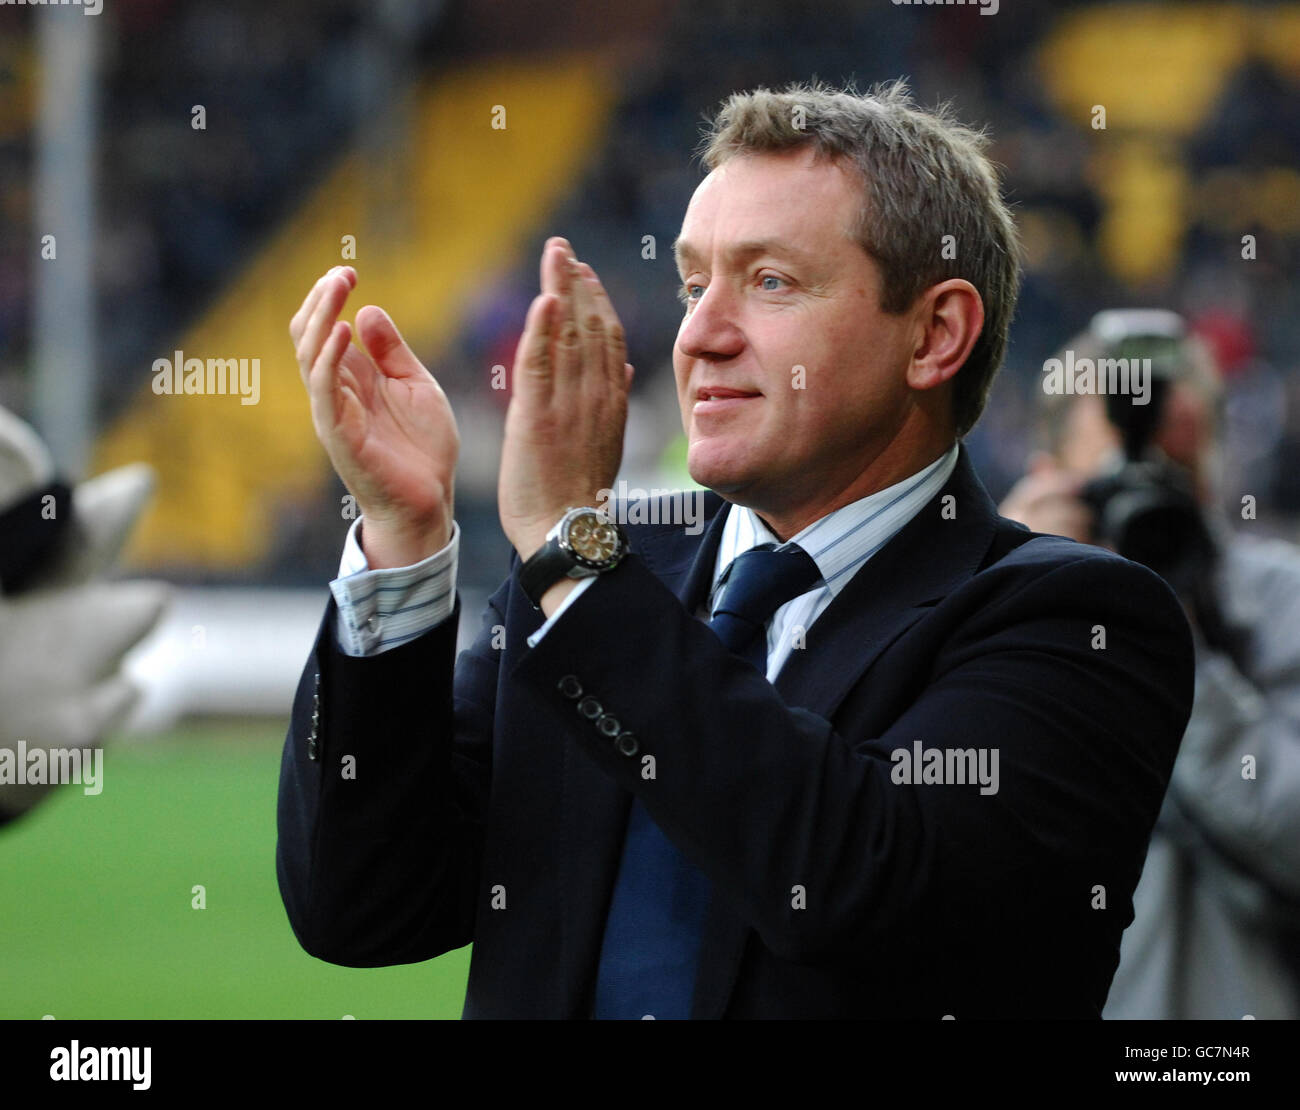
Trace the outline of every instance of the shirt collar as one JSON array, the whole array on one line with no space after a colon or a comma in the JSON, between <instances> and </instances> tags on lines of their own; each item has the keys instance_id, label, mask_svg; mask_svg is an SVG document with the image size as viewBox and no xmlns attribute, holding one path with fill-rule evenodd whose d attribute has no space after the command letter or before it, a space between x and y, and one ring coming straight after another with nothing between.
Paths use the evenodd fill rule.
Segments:
<instances>
[{"instance_id":1,"label":"shirt collar","mask_svg":"<svg viewBox=\"0 0 1300 1110\"><path fill-rule=\"evenodd\" d=\"M901 481L844 506L814 522L782 544L751 508L730 505L714 568L713 589L717 589L735 558L760 544L774 544L779 548L797 543L814 559L832 596L836 596L865 561L907 524L946 483L957 463L959 447L955 442L950 449L928 466Z\"/></svg>"}]
</instances>

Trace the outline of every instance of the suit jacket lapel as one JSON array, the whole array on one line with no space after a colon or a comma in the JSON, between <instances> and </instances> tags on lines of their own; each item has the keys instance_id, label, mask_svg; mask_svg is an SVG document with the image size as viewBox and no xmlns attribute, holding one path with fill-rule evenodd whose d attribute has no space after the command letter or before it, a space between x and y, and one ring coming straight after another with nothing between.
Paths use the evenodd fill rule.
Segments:
<instances>
[{"instance_id":1,"label":"suit jacket lapel","mask_svg":"<svg viewBox=\"0 0 1300 1110\"><path fill-rule=\"evenodd\" d=\"M710 491L705 494L704 515L708 522L701 539L676 530L658 532L633 545L647 565L674 593L692 615L706 597L711 586L714 567L729 508L724 499Z\"/></svg>"}]
</instances>

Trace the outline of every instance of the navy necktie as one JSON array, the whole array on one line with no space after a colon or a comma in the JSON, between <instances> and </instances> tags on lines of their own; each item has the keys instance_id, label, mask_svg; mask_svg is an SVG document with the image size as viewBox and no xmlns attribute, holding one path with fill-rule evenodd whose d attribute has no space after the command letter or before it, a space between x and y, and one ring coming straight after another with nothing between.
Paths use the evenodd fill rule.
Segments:
<instances>
[{"instance_id":1,"label":"navy necktie","mask_svg":"<svg viewBox=\"0 0 1300 1110\"><path fill-rule=\"evenodd\" d=\"M597 1019L689 1018L696 970L710 895L708 879L665 837L638 798L633 803L619 873L606 925L597 979L594 1015ZM766 672L766 623L781 605L809 590L822 578L814 560L798 546L777 552L770 543L747 551L734 559L710 624L727 648L749 660L760 672Z\"/></svg>"}]
</instances>

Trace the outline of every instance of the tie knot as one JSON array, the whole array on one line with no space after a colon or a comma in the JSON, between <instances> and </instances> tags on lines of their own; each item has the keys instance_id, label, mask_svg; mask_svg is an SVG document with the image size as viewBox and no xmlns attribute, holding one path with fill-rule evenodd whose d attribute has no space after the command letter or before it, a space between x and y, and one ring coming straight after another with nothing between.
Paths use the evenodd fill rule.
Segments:
<instances>
[{"instance_id":1,"label":"tie knot","mask_svg":"<svg viewBox=\"0 0 1300 1110\"><path fill-rule=\"evenodd\" d=\"M728 614L759 626L763 626L782 604L808 591L821 580L821 572L809 554L797 545L778 551L770 543L752 549L738 556L731 565L723 597L714 615Z\"/></svg>"}]
</instances>

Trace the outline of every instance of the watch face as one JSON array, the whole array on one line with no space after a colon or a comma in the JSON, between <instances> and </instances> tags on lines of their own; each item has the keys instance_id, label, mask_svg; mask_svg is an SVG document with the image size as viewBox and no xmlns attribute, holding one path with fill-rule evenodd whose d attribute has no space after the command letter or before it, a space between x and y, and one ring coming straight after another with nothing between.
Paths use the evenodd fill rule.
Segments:
<instances>
[{"instance_id":1,"label":"watch face","mask_svg":"<svg viewBox=\"0 0 1300 1110\"><path fill-rule=\"evenodd\" d=\"M575 515L569 522L562 541L583 564L595 568L604 568L619 553L621 546L621 537L615 525L593 510Z\"/></svg>"}]
</instances>

